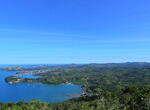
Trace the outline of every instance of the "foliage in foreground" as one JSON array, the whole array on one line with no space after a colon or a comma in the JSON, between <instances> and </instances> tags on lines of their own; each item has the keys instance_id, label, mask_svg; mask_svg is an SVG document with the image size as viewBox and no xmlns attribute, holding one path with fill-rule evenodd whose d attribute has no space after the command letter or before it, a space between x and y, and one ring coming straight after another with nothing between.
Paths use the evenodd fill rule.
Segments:
<instances>
[{"instance_id":1,"label":"foliage in foreground","mask_svg":"<svg viewBox=\"0 0 150 110\"><path fill-rule=\"evenodd\" d=\"M0 110L150 110L150 87L142 86L144 87L138 86L130 86L125 89L116 94L116 93L105 91L104 91L99 88L96 89L94 94L89 96L85 96L67 101L62 103L50 104L34 100L33 100L30 102L25 102L21 101L17 103L8 103L6 104L0 103Z\"/></svg>"}]
</instances>

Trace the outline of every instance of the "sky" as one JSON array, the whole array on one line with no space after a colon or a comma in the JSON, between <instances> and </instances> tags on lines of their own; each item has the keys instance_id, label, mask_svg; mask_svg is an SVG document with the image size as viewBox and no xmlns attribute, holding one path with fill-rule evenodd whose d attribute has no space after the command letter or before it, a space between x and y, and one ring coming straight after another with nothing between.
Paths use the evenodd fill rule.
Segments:
<instances>
[{"instance_id":1,"label":"sky","mask_svg":"<svg viewBox=\"0 0 150 110\"><path fill-rule=\"evenodd\" d=\"M150 62L150 0L0 0L0 64L57 64L80 63L95 63L128 62Z\"/></svg>"}]
</instances>

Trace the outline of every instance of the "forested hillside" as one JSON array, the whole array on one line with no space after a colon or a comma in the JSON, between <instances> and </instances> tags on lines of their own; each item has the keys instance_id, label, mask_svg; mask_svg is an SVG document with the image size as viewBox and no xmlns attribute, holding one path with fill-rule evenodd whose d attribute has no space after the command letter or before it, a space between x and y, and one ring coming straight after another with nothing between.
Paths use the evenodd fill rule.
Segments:
<instances>
[{"instance_id":1,"label":"forested hillside","mask_svg":"<svg viewBox=\"0 0 150 110\"><path fill-rule=\"evenodd\" d=\"M22 101L15 104L14 103L2 104L1 103L0 109L5 110L149 110L150 108L150 64L148 63L122 63L118 64L97 64L75 65L69 65L63 66L50 72L41 73L35 74L41 77L34 79L30 79L26 78L21 81L20 83L27 82L38 82L48 84L60 84L68 82L75 84L81 85L84 90L84 94L81 97L67 101L62 103L50 104L37 101L33 100L33 101L27 103ZM9 77L5 79L7 80L5 81L15 80L10 78L12 78L13 77ZM51 68L50 66L49 69Z\"/></svg>"}]
</instances>

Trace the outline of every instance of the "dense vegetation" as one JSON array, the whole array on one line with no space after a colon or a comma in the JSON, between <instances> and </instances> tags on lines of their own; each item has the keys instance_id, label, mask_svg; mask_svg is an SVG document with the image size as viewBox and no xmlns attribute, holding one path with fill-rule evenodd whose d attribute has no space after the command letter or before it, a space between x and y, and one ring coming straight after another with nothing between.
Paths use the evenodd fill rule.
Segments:
<instances>
[{"instance_id":1,"label":"dense vegetation","mask_svg":"<svg viewBox=\"0 0 150 110\"><path fill-rule=\"evenodd\" d=\"M27 103L22 101L19 102L15 104L14 103L10 103L4 104L0 103L0 110L150 110L150 87L144 87L130 86L120 92L121 93L116 94L112 92L104 91L97 89L99 90L94 92L96 93L90 96L85 96L75 99L70 100L62 103L52 104L50 104L33 100L32 101Z\"/></svg>"},{"instance_id":2,"label":"dense vegetation","mask_svg":"<svg viewBox=\"0 0 150 110\"><path fill-rule=\"evenodd\" d=\"M19 81L22 82L39 82L49 84L59 84L69 82L80 85L82 86L85 92L84 96L82 96L79 98L70 100L63 103L53 104L49 104L33 100L33 101L27 103L23 102L22 101L15 104L14 103L2 104L0 106L2 110L150 110L150 64L148 63L125 63L121 64L98 64L76 65L68 65L60 67L50 72L40 73L35 75L39 75L42 76L36 79L23 79ZM11 80L11 76L5 80ZM16 76L15 78L13 77L14 80L16 80ZM50 66L49 69L51 68Z\"/></svg>"}]
</instances>

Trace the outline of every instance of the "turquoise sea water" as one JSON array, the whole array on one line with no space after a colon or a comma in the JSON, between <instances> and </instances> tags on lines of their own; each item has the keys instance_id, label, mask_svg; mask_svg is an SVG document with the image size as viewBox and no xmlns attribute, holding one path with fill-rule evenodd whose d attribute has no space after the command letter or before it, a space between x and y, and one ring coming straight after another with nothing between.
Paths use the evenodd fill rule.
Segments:
<instances>
[{"instance_id":1,"label":"turquoise sea water","mask_svg":"<svg viewBox=\"0 0 150 110\"><path fill-rule=\"evenodd\" d=\"M8 84L5 82L5 78L8 76L14 75L14 74L18 72L19 71L0 71L0 102L6 103L9 102L17 102L21 100L25 101L29 101L33 99L36 99L45 102L53 103L56 102L61 102L65 101L74 97L74 94L81 94L82 90L83 89L79 86L71 84L59 85L50 85L35 83L28 83L12 84Z\"/></svg>"},{"instance_id":2,"label":"turquoise sea water","mask_svg":"<svg viewBox=\"0 0 150 110\"><path fill-rule=\"evenodd\" d=\"M22 78L38 78L40 76L36 76L29 73L29 74L18 75L17 77Z\"/></svg>"}]
</instances>

